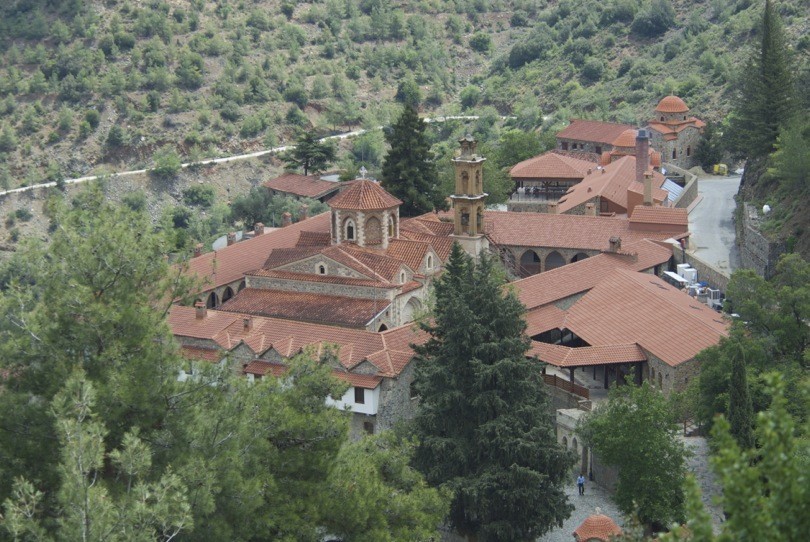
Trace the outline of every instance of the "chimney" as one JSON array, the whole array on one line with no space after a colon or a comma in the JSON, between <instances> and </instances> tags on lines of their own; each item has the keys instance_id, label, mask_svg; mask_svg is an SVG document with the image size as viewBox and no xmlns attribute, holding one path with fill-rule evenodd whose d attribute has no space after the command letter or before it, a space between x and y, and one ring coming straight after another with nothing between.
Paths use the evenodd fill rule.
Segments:
<instances>
[{"instance_id":1,"label":"chimney","mask_svg":"<svg viewBox=\"0 0 810 542\"><path fill-rule=\"evenodd\" d=\"M291 213L285 211L282 215L282 227L290 226L292 223L292 217Z\"/></svg>"},{"instance_id":2,"label":"chimney","mask_svg":"<svg viewBox=\"0 0 810 542\"><path fill-rule=\"evenodd\" d=\"M595 204L591 202L585 204L585 215L588 216L596 216Z\"/></svg>"},{"instance_id":3,"label":"chimney","mask_svg":"<svg viewBox=\"0 0 810 542\"><path fill-rule=\"evenodd\" d=\"M244 331L248 331L252 330L253 323L253 319L252 316L247 316L243 318L243 327Z\"/></svg>"},{"instance_id":4,"label":"chimney","mask_svg":"<svg viewBox=\"0 0 810 542\"><path fill-rule=\"evenodd\" d=\"M300 206L299 215L299 221L307 220L308 216L308 212L309 206L305 204L304 204Z\"/></svg>"},{"instance_id":5,"label":"chimney","mask_svg":"<svg viewBox=\"0 0 810 542\"><path fill-rule=\"evenodd\" d=\"M236 233L234 232L229 232L227 235L227 246L230 246L236 243Z\"/></svg>"},{"instance_id":6,"label":"chimney","mask_svg":"<svg viewBox=\"0 0 810 542\"><path fill-rule=\"evenodd\" d=\"M610 248L609 246L609 251L612 252L618 252L621 248L621 238L617 236L612 236L609 240Z\"/></svg>"},{"instance_id":7,"label":"chimney","mask_svg":"<svg viewBox=\"0 0 810 542\"><path fill-rule=\"evenodd\" d=\"M202 255L203 245L202 243L199 243L195 245L193 255L194 258L198 257Z\"/></svg>"},{"instance_id":8,"label":"chimney","mask_svg":"<svg viewBox=\"0 0 810 542\"><path fill-rule=\"evenodd\" d=\"M653 206L652 189L652 179L653 175L651 170L644 173L643 186L643 202L644 206Z\"/></svg>"},{"instance_id":9,"label":"chimney","mask_svg":"<svg viewBox=\"0 0 810 542\"><path fill-rule=\"evenodd\" d=\"M593 169L589 168L587 170L587 175L588 175L592 174L592 170Z\"/></svg>"},{"instance_id":10,"label":"chimney","mask_svg":"<svg viewBox=\"0 0 810 542\"><path fill-rule=\"evenodd\" d=\"M558 214L558 202L553 202L548 204L547 208L548 210L548 214Z\"/></svg>"},{"instance_id":11,"label":"chimney","mask_svg":"<svg viewBox=\"0 0 810 542\"><path fill-rule=\"evenodd\" d=\"M256 222L254 226L254 237L259 236L264 234L264 224L260 222Z\"/></svg>"},{"instance_id":12,"label":"chimney","mask_svg":"<svg viewBox=\"0 0 810 542\"><path fill-rule=\"evenodd\" d=\"M207 318L207 309L206 304L202 301L197 301L194 305L195 309L195 313L196 319L201 320Z\"/></svg>"},{"instance_id":13,"label":"chimney","mask_svg":"<svg viewBox=\"0 0 810 542\"><path fill-rule=\"evenodd\" d=\"M636 139L636 147L635 151L636 157L636 170L635 181L642 183L644 180L644 176L649 168L649 137L646 129L641 128L638 131Z\"/></svg>"}]
</instances>

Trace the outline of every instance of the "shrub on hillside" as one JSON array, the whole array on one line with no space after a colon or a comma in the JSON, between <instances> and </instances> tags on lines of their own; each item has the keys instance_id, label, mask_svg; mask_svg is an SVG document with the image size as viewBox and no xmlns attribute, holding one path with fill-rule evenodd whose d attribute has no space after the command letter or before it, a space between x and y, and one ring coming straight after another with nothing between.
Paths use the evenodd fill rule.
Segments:
<instances>
[{"instance_id":1,"label":"shrub on hillside","mask_svg":"<svg viewBox=\"0 0 810 542\"><path fill-rule=\"evenodd\" d=\"M631 26L631 30L638 35L645 37L654 37L662 34L674 25L675 21L675 12L669 0L653 0L651 4L644 9L637 13Z\"/></svg>"}]
</instances>

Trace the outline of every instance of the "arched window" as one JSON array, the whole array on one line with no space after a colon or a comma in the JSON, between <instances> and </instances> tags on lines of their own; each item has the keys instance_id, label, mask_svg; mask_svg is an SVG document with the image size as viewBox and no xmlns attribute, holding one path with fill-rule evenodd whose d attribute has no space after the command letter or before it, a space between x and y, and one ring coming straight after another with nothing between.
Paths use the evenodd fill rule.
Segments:
<instances>
[{"instance_id":1,"label":"arched window","mask_svg":"<svg viewBox=\"0 0 810 542\"><path fill-rule=\"evenodd\" d=\"M468 194L469 192L468 183L469 177L468 173L465 171L461 173L462 187L462 194Z\"/></svg>"},{"instance_id":2,"label":"arched window","mask_svg":"<svg viewBox=\"0 0 810 542\"><path fill-rule=\"evenodd\" d=\"M206 303L206 307L210 309L213 309L219 306L220 303L217 295L215 292L211 292L208 297Z\"/></svg>"},{"instance_id":3,"label":"arched window","mask_svg":"<svg viewBox=\"0 0 810 542\"><path fill-rule=\"evenodd\" d=\"M347 219L344 223L344 231L345 239L353 241L355 240L355 222L351 219Z\"/></svg>"},{"instance_id":4,"label":"arched window","mask_svg":"<svg viewBox=\"0 0 810 542\"><path fill-rule=\"evenodd\" d=\"M475 175L476 180L475 185L476 193L480 193L482 191L480 171L476 171L476 177Z\"/></svg>"},{"instance_id":5,"label":"arched window","mask_svg":"<svg viewBox=\"0 0 810 542\"><path fill-rule=\"evenodd\" d=\"M318 267L318 274L325 275L327 272L326 266L323 264L319 264Z\"/></svg>"},{"instance_id":6,"label":"arched window","mask_svg":"<svg viewBox=\"0 0 810 542\"><path fill-rule=\"evenodd\" d=\"M672 151L672 159L676 159L677 157L677 151L678 150L674 149Z\"/></svg>"},{"instance_id":7,"label":"arched window","mask_svg":"<svg viewBox=\"0 0 810 542\"><path fill-rule=\"evenodd\" d=\"M577 439L575 438L573 438L572 442L572 446L574 451L578 451L578 446Z\"/></svg>"},{"instance_id":8,"label":"arched window","mask_svg":"<svg viewBox=\"0 0 810 542\"><path fill-rule=\"evenodd\" d=\"M567 437L564 436L562 439L562 443L565 449L566 448L567 450L568 446L568 442Z\"/></svg>"},{"instance_id":9,"label":"arched window","mask_svg":"<svg viewBox=\"0 0 810 542\"><path fill-rule=\"evenodd\" d=\"M663 122L665 121L665 117L662 116L660 119L662 123Z\"/></svg>"},{"instance_id":10,"label":"arched window","mask_svg":"<svg viewBox=\"0 0 810 542\"><path fill-rule=\"evenodd\" d=\"M562 267L566 262L562 255L558 251L553 251L546 256L545 265L545 269L546 271L560 267Z\"/></svg>"},{"instance_id":11,"label":"arched window","mask_svg":"<svg viewBox=\"0 0 810 542\"><path fill-rule=\"evenodd\" d=\"M662 380L662 376L660 372L657 377L658 387L661 389L663 389Z\"/></svg>"},{"instance_id":12,"label":"arched window","mask_svg":"<svg viewBox=\"0 0 810 542\"><path fill-rule=\"evenodd\" d=\"M426 264L426 268L428 269L432 269L433 267L433 260L432 255L428 255L427 257Z\"/></svg>"},{"instance_id":13,"label":"arched window","mask_svg":"<svg viewBox=\"0 0 810 542\"><path fill-rule=\"evenodd\" d=\"M239 285L238 287L238 291L242 291L246 286L246 281L242 280Z\"/></svg>"},{"instance_id":14,"label":"arched window","mask_svg":"<svg viewBox=\"0 0 810 542\"><path fill-rule=\"evenodd\" d=\"M404 284L406 280L407 276L405 272L403 270L400 274L400 283Z\"/></svg>"},{"instance_id":15,"label":"arched window","mask_svg":"<svg viewBox=\"0 0 810 542\"><path fill-rule=\"evenodd\" d=\"M688 157L691 156L691 146L687 146L686 152L686 156Z\"/></svg>"},{"instance_id":16,"label":"arched window","mask_svg":"<svg viewBox=\"0 0 810 542\"><path fill-rule=\"evenodd\" d=\"M520 274L523 278L540 272L540 264L541 260L539 255L534 250L528 250L522 254L520 260Z\"/></svg>"},{"instance_id":17,"label":"arched window","mask_svg":"<svg viewBox=\"0 0 810 542\"><path fill-rule=\"evenodd\" d=\"M227 288L223 291L222 298L222 303L224 303L233 297L234 293L231 287L225 287Z\"/></svg>"},{"instance_id":18,"label":"arched window","mask_svg":"<svg viewBox=\"0 0 810 542\"><path fill-rule=\"evenodd\" d=\"M378 329L377 331L380 332L385 331L389 328L384 324L381 324Z\"/></svg>"},{"instance_id":19,"label":"arched window","mask_svg":"<svg viewBox=\"0 0 810 542\"><path fill-rule=\"evenodd\" d=\"M364 237L365 243L369 245L374 244L378 244L382 242L382 226L380 220L375 217L370 217L365 222L365 235Z\"/></svg>"}]
</instances>

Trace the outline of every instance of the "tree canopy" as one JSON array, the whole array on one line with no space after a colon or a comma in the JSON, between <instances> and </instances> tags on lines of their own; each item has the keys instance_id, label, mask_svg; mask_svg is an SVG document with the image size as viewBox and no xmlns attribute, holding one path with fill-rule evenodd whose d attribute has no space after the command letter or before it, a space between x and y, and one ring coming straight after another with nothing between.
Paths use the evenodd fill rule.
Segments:
<instances>
[{"instance_id":1,"label":"tree canopy","mask_svg":"<svg viewBox=\"0 0 810 542\"><path fill-rule=\"evenodd\" d=\"M386 134L386 141L390 147L383 163L381 179L381 186L390 193L403 201L400 212L403 216L415 216L438 209L447 209L446 196L441 190L433 154L425 132L426 126L414 106L405 105L398 119Z\"/></svg>"},{"instance_id":2,"label":"tree canopy","mask_svg":"<svg viewBox=\"0 0 810 542\"><path fill-rule=\"evenodd\" d=\"M561 524L572 510L562 489L575 459L557 443L548 413L548 402L538 362L526 358L529 342L525 333L524 308L513 292L503 290L504 278L492 258L483 253L476 263L455 244L444 274L436 283L436 299L432 321L421 325L431 336L424 345L416 347L418 362L414 386L420 397L420 408L413 425L419 442L414 461L430 484L445 487L453 494L449 517L451 524L462 534L473 534L483 541L530 540Z\"/></svg>"},{"instance_id":3,"label":"tree canopy","mask_svg":"<svg viewBox=\"0 0 810 542\"><path fill-rule=\"evenodd\" d=\"M292 169L303 168L303 174L317 173L325 170L332 161L336 160L336 148L331 141L319 141L316 135L310 131L303 131L296 140L294 148L286 152L282 157L285 162L286 167Z\"/></svg>"},{"instance_id":4,"label":"tree canopy","mask_svg":"<svg viewBox=\"0 0 810 542\"><path fill-rule=\"evenodd\" d=\"M585 418L578 430L586 441L605 463L618 468L618 481L615 498L620 510L627 516L635 515L648 528L661 528L682 519L684 511L683 483L685 474L685 448L677 438L679 429L667 399L646 382L640 386L626 385L611 388L607 402L600 405Z\"/></svg>"}]
</instances>

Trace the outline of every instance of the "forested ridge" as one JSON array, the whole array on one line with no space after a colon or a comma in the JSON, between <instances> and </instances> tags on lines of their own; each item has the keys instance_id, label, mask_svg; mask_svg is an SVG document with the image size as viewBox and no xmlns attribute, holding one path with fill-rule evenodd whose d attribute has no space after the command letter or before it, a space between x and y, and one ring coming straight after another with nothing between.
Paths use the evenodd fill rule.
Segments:
<instances>
[{"instance_id":1,"label":"forested ridge","mask_svg":"<svg viewBox=\"0 0 810 542\"><path fill-rule=\"evenodd\" d=\"M199 0L93 1L16 0L0 6L0 152L3 156L0 185L11 187L74 176L102 169L118 170L151 165L156 151L169 149L188 161L264 148L290 139L300 130L329 131L390 123L396 114L395 102L418 98L422 112L465 112L514 114L521 129L540 127L543 114L556 113L550 123L575 115L634 122L646 119L657 100L668 93L680 94L702 118L723 120L731 104L730 87L755 36L762 5L748 0L678 1L662 0L560 1L443 1L335 0L303 2ZM788 45L795 51L805 79L810 40L801 0L783 0L776 5L785 22Z\"/></svg>"}]
</instances>

